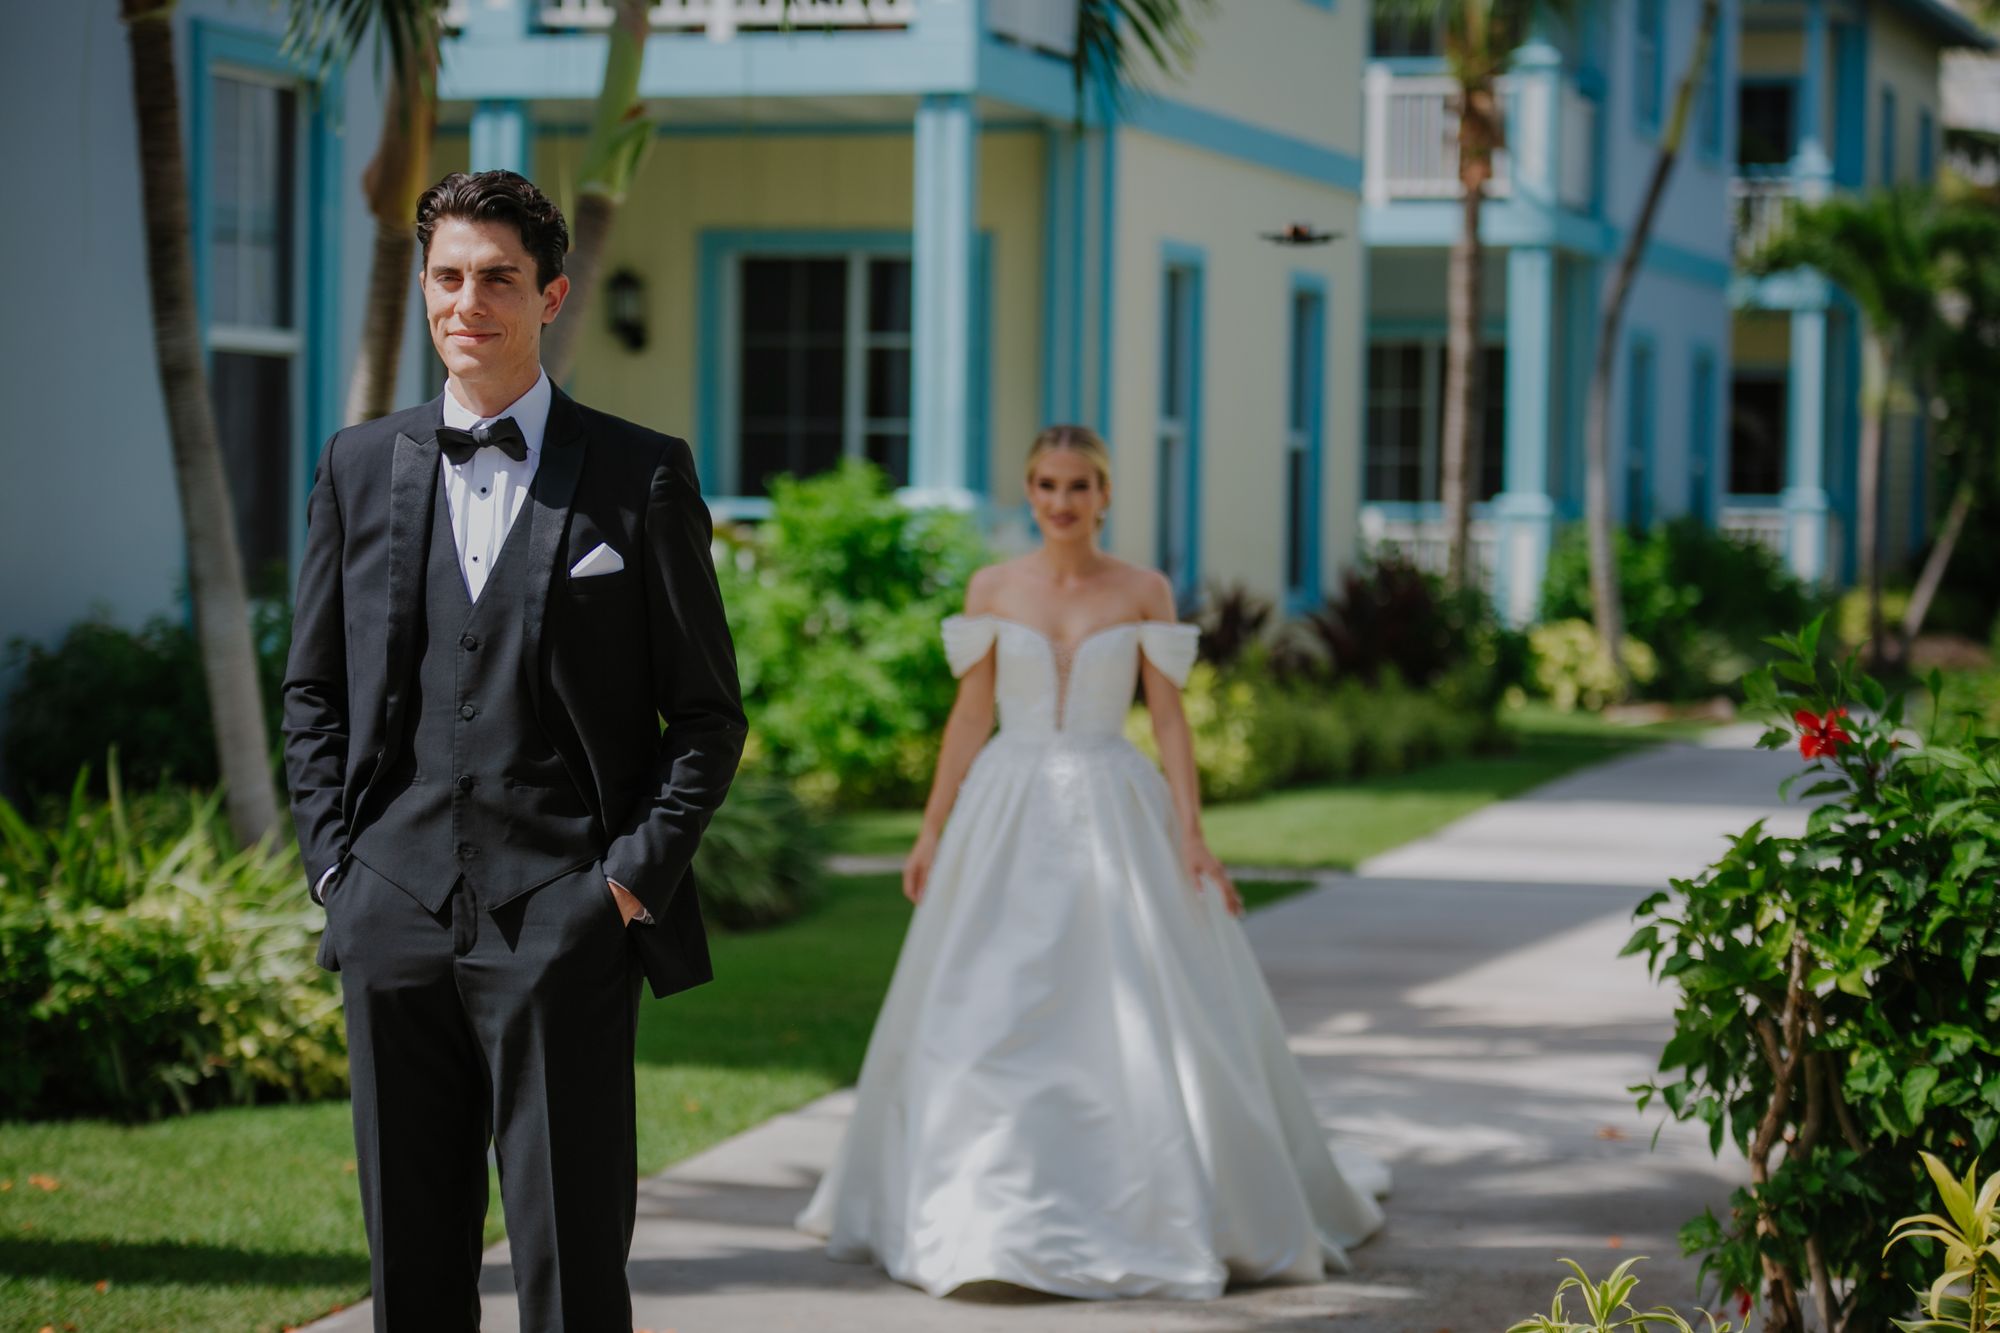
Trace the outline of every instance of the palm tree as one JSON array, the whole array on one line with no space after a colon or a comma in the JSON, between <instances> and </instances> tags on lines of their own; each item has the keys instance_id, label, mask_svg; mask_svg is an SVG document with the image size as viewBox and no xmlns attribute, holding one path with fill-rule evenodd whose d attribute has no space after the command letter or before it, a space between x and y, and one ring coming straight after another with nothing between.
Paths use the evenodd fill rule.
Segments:
<instances>
[{"instance_id":1,"label":"palm tree","mask_svg":"<svg viewBox=\"0 0 2000 1333\"><path fill-rule=\"evenodd\" d=\"M394 398L415 248L413 225L416 201L430 181L432 144L436 118L436 74L445 0L291 0L286 46L312 59L320 76L345 63L371 34L387 52L388 74L383 118L375 153L362 176L363 192L376 225L360 351L349 387L345 419L350 424L383 416L395 408Z\"/></svg>"},{"instance_id":2,"label":"palm tree","mask_svg":"<svg viewBox=\"0 0 2000 1333\"><path fill-rule=\"evenodd\" d=\"M1640 260L1683 145L1696 89L1708 67L1719 20L1720 0L1703 0L1694 49L1678 83L1672 114L1661 136L1641 209L1628 236L1608 293L1597 336L1585 425L1585 502L1593 607L1600 650L1614 680L1612 698L1621 699L1629 689L1624 664L1617 647L1623 640L1622 608L1617 569L1613 553L1609 476L1609 425L1611 386L1619 331Z\"/></svg>"},{"instance_id":3,"label":"palm tree","mask_svg":"<svg viewBox=\"0 0 2000 1333\"><path fill-rule=\"evenodd\" d=\"M147 271L157 369L164 400L182 524L186 540L195 629L211 710L229 820L238 844L249 848L276 830L278 807L234 517L205 370L195 293L190 213L172 27L173 0L120 0L120 16L127 29L137 127Z\"/></svg>"},{"instance_id":4,"label":"palm tree","mask_svg":"<svg viewBox=\"0 0 2000 1333\"><path fill-rule=\"evenodd\" d=\"M1781 231L1745 261L1746 270L1761 275L1799 268L1814 268L1845 290L1862 312L1867 342L1882 379L1863 412L1857 463L1856 554L1867 588L1870 653L1880 658L1885 647L1881 602L1880 518L1884 452L1889 417L1899 384L1921 388L1930 379L1943 320L1941 299L1968 263L1983 258L1977 247L1992 243L1991 219L1924 191L1905 188L1831 199L1798 208Z\"/></svg>"},{"instance_id":5,"label":"palm tree","mask_svg":"<svg viewBox=\"0 0 2000 1333\"><path fill-rule=\"evenodd\" d=\"M1469 543L1471 467L1481 445L1481 429L1478 334L1482 317L1484 248L1479 227L1495 153L1507 146L1503 110L1496 84L1539 15L1564 19L1578 10L1584 0L1375 0L1378 17L1443 24L1445 61L1457 86L1457 142L1462 222L1451 252L1448 279L1448 315L1440 488L1447 532L1447 583L1455 589L1466 587Z\"/></svg>"}]
</instances>

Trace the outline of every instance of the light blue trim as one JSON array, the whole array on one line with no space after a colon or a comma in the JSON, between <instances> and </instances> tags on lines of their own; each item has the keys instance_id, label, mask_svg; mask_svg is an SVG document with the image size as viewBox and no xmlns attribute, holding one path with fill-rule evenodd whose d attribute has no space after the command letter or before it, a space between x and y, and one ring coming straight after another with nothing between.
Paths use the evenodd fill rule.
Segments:
<instances>
[{"instance_id":1,"label":"light blue trim","mask_svg":"<svg viewBox=\"0 0 2000 1333\"><path fill-rule=\"evenodd\" d=\"M1690 398L1689 484L1690 490L1688 512L1705 526L1712 526L1716 516L1715 498L1720 488L1717 464L1717 399L1718 359L1713 348L1704 341L1697 340L1692 347Z\"/></svg>"},{"instance_id":2,"label":"light blue trim","mask_svg":"<svg viewBox=\"0 0 2000 1333\"><path fill-rule=\"evenodd\" d=\"M1553 430L1551 388L1557 381L1550 358L1555 346L1555 294L1556 254L1546 247L1522 247L1508 252L1506 302L1507 389L1503 449L1503 491L1546 495L1548 488L1548 445Z\"/></svg>"},{"instance_id":3,"label":"light blue trim","mask_svg":"<svg viewBox=\"0 0 2000 1333\"><path fill-rule=\"evenodd\" d=\"M1800 94L1795 103L1795 134L1798 144L1798 156L1823 161L1827 152L1822 120L1826 74L1826 39L1827 27L1826 0L1805 0L1806 11L1803 29L1804 55Z\"/></svg>"},{"instance_id":4,"label":"light blue trim","mask_svg":"<svg viewBox=\"0 0 2000 1333\"><path fill-rule=\"evenodd\" d=\"M1382 66L1394 75L1447 75L1450 68L1445 56L1385 56L1371 55L1367 63L1371 66Z\"/></svg>"},{"instance_id":5,"label":"light blue trim","mask_svg":"<svg viewBox=\"0 0 2000 1333\"><path fill-rule=\"evenodd\" d=\"M766 229L722 228L701 230L697 242L697 299L693 332L697 351L695 448L699 474L707 488L721 486L724 441L722 437L724 368L737 349L723 323L728 300L725 286L741 257L806 257L859 253L874 256L913 257L913 236L909 232L881 229ZM969 396L972 412L986 411L991 402L990 351L972 358L974 380ZM728 495L705 490L706 497L736 506L732 514L762 516L755 506L769 503L761 497ZM990 280L992 237L982 230L975 238L974 270L980 278ZM981 457L990 428L975 421L968 425L969 467ZM974 319L989 317L993 305L989 292L974 292Z\"/></svg>"},{"instance_id":6,"label":"light blue trim","mask_svg":"<svg viewBox=\"0 0 2000 1333\"><path fill-rule=\"evenodd\" d=\"M1734 98L1729 95L1736 86L1729 78L1729 50L1734 33L1727 14L1720 15L1710 48L1709 64L1703 89L1696 154L1705 162L1718 163L1724 160L1724 145L1728 141L1727 126Z\"/></svg>"},{"instance_id":7,"label":"light blue trim","mask_svg":"<svg viewBox=\"0 0 2000 1333\"><path fill-rule=\"evenodd\" d=\"M1331 13L1335 7L1335 0L1302 0L1302 2L1312 7Z\"/></svg>"},{"instance_id":8,"label":"light blue trim","mask_svg":"<svg viewBox=\"0 0 2000 1333\"><path fill-rule=\"evenodd\" d=\"M1860 189L1865 182L1868 127L1866 96L1868 81L1869 43L1866 23L1842 23L1833 29L1834 98L1832 160L1832 177L1835 183L1850 189Z\"/></svg>"},{"instance_id":9,"label":"light blue trim","mask_svg":"<svg viewBox=\"0 0 2000 1333\"><path fill-rule=\"evenodd\" d=\"M1085 238L1085 181L1083 140L1072 128L1051 126L1043 136L1046 161L1044 212L1042 379L1041 416L1043 424L1080 421L1083 417Z\"/></svg>"},{"instance_id":10,"label":"light blue trim","mask_svg":"<svg viewBox=\"0 0 2000 1333\"><path fill-rule=\"evenodd\" d=\"M1929 185L1935 182L1936 125L1934 115L1929 107L1920 107L1918 111L1917 164L1917 177L1920 184Z\"/></svg>"},{"instance_id":11,"label":"light blue trim","mask_svg":"<svg viewBox=\"0 0 2000 1333\"><path fill-rule=\"evenodd\" d=\"M1184 480L1185 500L1181 517L1186 535L1180 570L1166 570L1173 582L1180 605L1189 606L1200 589L1202 524L1201 493L1205 357L1205 284L1206 252L1201 246L1168 239L1161 244L1161 332L1160 375L1164 381L1172 335L1166 319L1165 289L1173 271L1180 270L1189 274L1186 449ZM1164 543L1164 534L1156 534L1156 549ZM1155 484L1164 487L1164 478L1157 478Z\"/></svg>"},{"instance_id":12,"label":"light blue trim","mask_svg":"<svg viewBox=\"0 0 2000 1333\"><path fill-rule=\"evenodd\" d=\"M1447 338L1449 330L1448 316L1440 314L1433 316L1370 316L1367 325L1367 336L1370 344L1381 342L1442 342ZM1481 325L1481 342L1497 345L1504 344L1508 336L1507 315L1490 311L1483 313Z\"/></svg>"},{"instance_id":13,"label":"light blue trim","mask_svg":"<svg viewBox=\"0 0 2000 1333\"><path fill-rule=\"evenodd\" d=\"M1996 39L1970 18L1938 0L1890 0L1894 6L1903 10L1919 23L1930 28L1933 36L1943 45L1967 47L1974 50L1990 52L1996 49Z\"/></svg>"},{"instance_id":14,"label":"light blue trim","mask_svg":"<svg viewBox=\"0 0 2000 1333\"><path fill-rule=\"evenodd\" d=\"M1634 0L1634 37L1632 48L1634 62L1633 111L1635 130L1641 134L1656 133L1660 128L1665 100L1665 53L1666 31L1664 20L1665 0ZM1652 40L1651 68L1645 67L1638 35L1644 28Z\"/></svg>"},{"instance_id":15,"label":"light blue trim","mask_svg":"<svg viewBox=\"0 0 2000 1333\"><path fill-rule=\"evenodd\" d=\"M206 361L210 315L208 254L213 208L210 147L213 125L212 78L219 64L296 80L297 132L303 145L295 186L300 210L293 257L297 324L303 345L296 361L293 447L295 508L291 524L294 565L302 539L306 501L323 444L343 422L339 378L343 357L339 336L342 138L339 134L344 93L341 70L316 84L305 68L285 54L279 36L198 17L189 19L187 156L191 251L197 312Z\"/></svg>"},{"instance_id":16,"label":"light blue trim","mask_svg":"<svg viewBox=\"0 0 2000 1333\"><path fill-rule=\"evenodd\" d=\"M1115 253L1117 186L1117 147L1118 125L1108 91L1099 91L1105 125L1100 132L1098 234L1096 257L1098 274L1097 347L1095 394L1097 430L1108 446L1114 440L1115 294ZM1107 516L1104 538L1108 541L1113 517Z\"/></svg>"},{"instance_id":17,"label":"light blue trim","mask_svg":"<svg viewBox=\"0 0 2000 1333\"><path fill-rule=\"evenodd\" d=\"M1826 487L1825 426L1826 412L1825 375L1827 344L1827 313L1824 309L1795 311L1791 318L1787 413L1787 445L1785 483L1779 502L1787 514L1787 559L1794 574L1815 581L1828 575L1828 523L1830 500Z\"/></svg>"},{"instance_id":18,"label":"light blue trim","mask_svg":"<svg viewBox=\"0 0 2000 1333\"><path fill-rule=\"evenodd\" d=\"M530 115L527 104L519 100L491 100L481 102L474 110L469 129L469 167L474 172L501 169L510 170L525 176L532 176Z\"/></svg>"},{"instance_id":19,"label":"light blue trim","mask_svg":"<svg viewBox=\"0 0 2000 1333\"><path fill-rule=\"evenodd\" d=\"M1304 530L1300 537L1303 581L1286 586L1286 607L1289 614L1302 614L1316 608L1323 595L1323 531L1326 500L1324 480L1325 384L1328 357L1329 283L1321 274L1294 269L1288 286L1286 308L1288 355L1296 365L1289 365L1286 383L1287 433L1289 437L1290 390L1297 363L1303 363L1305 382L1306 454L1303 485ZM1312 298L1311 316L1305 331L1305 347L1298 344L1294 307L1302 296ZM1288 555L1292 534L1287 530L1284 550ZM1288 517L1294 506L1285 506Z\"/></svg>"},{"instance_id":20,"label":"light blue trim","mask_svg":"<svg viewBox=\"0 0 2000 1333\"><path fill-rule=\"evenodd\" d=\"M1653 486L1656 457L1655 432L1659 401L1658 392L1659 370L1656 340L1650 332L1635 328L1628 341L1625 395L1626 439L1622 454L1621 489L1623 516L1627 525L1644 531L1653 518Z\"/></svg>"},{"instance_id":21,"label":"light blue trim","mask_svg":"<svg viewBox=\"0 0 2000 1333\"><path fill-rule=\"evenodd\" d=\"M1493 248L1547 247L1600 259L1617 254L1624 241L1624 231L1606 221L1509 198L1490 202L1482 212L1481 239ZM1447 249L1456 241L1464 217L1458 202L1450 200L1421 200L1363 207L1362 239L1369 248ZM1648 244L1641 261L1643 271L1726 291L1737 276L1730 258L1698 252L1656 239Z\"/></svg>"},{"instance_id":22,"label":"light blue trim","mask_svg":"<svg viewBox=\"0 0 2000 1333\"><path fill-rule=\"evenodd\" d=\"M1880 91L1879 160L1879 183L1885 187L1891 187L1896 183L1897 159L1897 95L1893 86L1884 83Z\"/></svg>"},{"instance_id":23,"label":"light blue trim","mask_svg":"<svg viewBox=\"0 0 2000 1333\"><path fill-rule=\"evenodd\" d=\"M920 490L949 492L967 489L968 430L972 409L972 321L977 175L977 116L970 96L934 94L922 98L915 118L911 447L911 485Z\"/></svg>"},{"instance_id":24,"label":"light blue trim","mask_svg":"<svg viewBox=\"0 0 2000 1333\"><path fill-rule=\"evenodd\" d=\"M1134 97L1124 123L1150 134L1359 195L1364 173L1360 157L1231 116L1160 97Z\"/></svg>"},{"instance_id":25,"label":"light blue trim","mask_svg":"<svg viewBox=\"0 0 2000 1333\"><path fill-rule=\"evenodd\" d=\"M1815 270L1796 269L1760 278L1745 274L1734 275L1729 287L1729 299L1732 309L1797 310L1826 310L1832 299L1832 289L1825 277Z\"/></svg>"}]
</instances>

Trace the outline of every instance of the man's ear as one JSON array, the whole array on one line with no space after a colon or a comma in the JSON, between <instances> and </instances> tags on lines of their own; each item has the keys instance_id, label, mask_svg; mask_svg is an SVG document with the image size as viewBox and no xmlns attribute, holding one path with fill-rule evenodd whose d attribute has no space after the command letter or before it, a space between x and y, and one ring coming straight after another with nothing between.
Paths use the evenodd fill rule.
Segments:
<instances>
[{"instance_id":1,"label":"man's ear","mask_svg":"<svg viewBox=\"0 0 2000 1333\"><path fill-rule=\"evenodd\" d=\"M565 302L571 286L569 277L565 274L558 274L542 291L545 304L541 322L545 326L553 322Z\"/></svg>"}]
</instances>

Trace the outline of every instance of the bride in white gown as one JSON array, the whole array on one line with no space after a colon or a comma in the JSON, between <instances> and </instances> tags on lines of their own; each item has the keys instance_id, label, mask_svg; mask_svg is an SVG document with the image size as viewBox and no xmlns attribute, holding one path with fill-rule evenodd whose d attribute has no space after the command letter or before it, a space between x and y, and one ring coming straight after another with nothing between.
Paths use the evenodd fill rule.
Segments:
<instances>
[{"instance_id":1,"label":"bride in white gown","mask_svg":"<svg viewBox=\"0 0 2000 1333\"><path fill-rule=\"evenodd\" d=\"M1335 1165L1240 922L1236 891L1202 837L1193 756L1178 693L1196 656L1197 628L1177 623L1167 581L1099 551L1095 534L1109 500L1108 455L1086 429L1053 427L1030 450L1027 492L1044 539L1041 549L975 575L965 611L942 624L946 656L959 684L920 838L905 867L905 891L918 905L861 1071L855 1112L835 1161L797 1222L840 1259L877 1262L893 1277L939 1297L966 1283L995 1280L1065 1296L1215 1298L1229 1282L1317 1281L1383 1221L1371 1194L1386 1189L1386 1177L1359 1188ZM1122 735L1136 680L1143 684L1166 774Z\"/></svg>"}]
</instances>

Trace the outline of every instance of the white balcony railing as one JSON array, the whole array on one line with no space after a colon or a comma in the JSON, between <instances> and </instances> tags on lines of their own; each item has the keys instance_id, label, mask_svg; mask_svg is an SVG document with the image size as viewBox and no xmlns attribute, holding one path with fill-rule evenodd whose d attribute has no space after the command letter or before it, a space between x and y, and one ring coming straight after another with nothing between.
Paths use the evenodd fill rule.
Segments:
<instances>
[{"instance_id":1,"label":"white balcony railing","mask_svg":"<svg viewBox=\"0 0 2000 1333\"><path fill-rule=\"evenodd\" d=\"M1745 507L1725 507L1721 510L1717 526L1722 534L1744 542L1763 546L1782 556L1786 550L1786 513L1781 509L1769 506Z\"/></svg>"},{"instance_id":2,"label":"white balcony railing","mask_svg":"<svg viewBox=\"0 0 2000 1333\"><path fill-rule=\"evenodd\" d=\"M1789 214L1799 200L1796 183L1787 177L1738 177L1732 183L1732 219L1736 255L1740 258L1752 254L1782 229Z\"/></svg>"},{"instance_id":3,"label":"white balcony railing","mask_svg":"<svg viewBox=\"0 0 2000 1333\"><path fill-rule=\"evenodd\" d=\"M783 0L653 0L648 20L655 29L704 32L720 38L740 29L776 29L787 25L804 31L819 28L900 28L909 25L918 0L791 0L788 7ZM542 0L537 17L543 29L558 31L601 30L611 25L615 7L612 0Z\"/></svg>"},{"instance_id":4,"label":"white balcony railing","mask_svg":"<svg viewBox=\"0 0 2000 1333\"><path fill-rule=\"evenodd\" d=\"M1373 187L1369 193L1380 199L1439 199L1456 197L1459 192L1457 85L1449 76L1393 74L1377 67L1369 70L1367 115L1372 139L1367 168ZM1511 165L1505 151L1495 155L1488 195L1503 196L1508 192ZM1502 96L1506 95L1506 80L1500 80Z\"/></svg>"},{"instance_id":5,"label":"white balcony railing","mask_svg":"<svg viewBox=\"0 0 2000 1333\"><path fill-rule=\"evenodd\" d=\"M1429 573L1442 575L1446 571L1449 547L1445 525L1441 519L1413 518L1389 514L1373 506L1363 504L1360 515L1362 549L1369 555L1397 555ZM1491 587L1495 560L1495 542L1492 521L1475 517L1469 525L1471 563L1480 575L1483 586Z\"/></svg>"}]
</instances>

